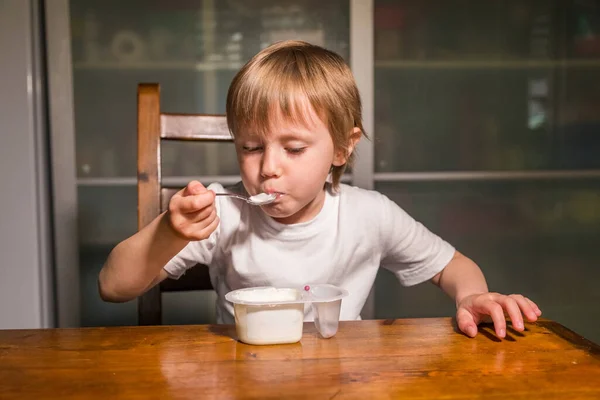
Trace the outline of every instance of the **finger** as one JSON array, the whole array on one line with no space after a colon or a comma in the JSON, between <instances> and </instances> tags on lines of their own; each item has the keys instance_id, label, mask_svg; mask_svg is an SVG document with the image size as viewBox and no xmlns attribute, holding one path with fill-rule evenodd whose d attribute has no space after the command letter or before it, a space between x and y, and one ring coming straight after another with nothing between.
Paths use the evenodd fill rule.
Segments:
<instances>
[{"instance_id":1,"label":"finger","mask_svg":"<svg viewBox=\"0 0 600 400\"><path fill-rule=\"evenodd\" d=\"M498 301L502 306L505 311L506 311L512 322L512 326L518 331L524 331L524 324L523 319L519 305L515 299L509 296L502 295L498 300Z\"/></svg>"},{"instance_id":2,"label":"finger","mask_svg":"<svg viewBox=\"0 0 600 400\"><path fill-rule=\"evenodd\" d=\"M215 217L209 225L205 227L202 231L203 235L207 238L215 231L218 226L220 222L220 218L219 217L215 215Z\"/></svg>"},{"instance_id":3,"label":"finger","mask_svg":"<svg viewBox=\"0 0 600 400\"><path fill-rule=\"evenodd\" d=\"M211 207L206 209L201 212L205 214L205 211L209 211L206 215L205 217L200 220L200 224L203 228L210 225L217 217L217 212L215 207Z\"/></svg>"},{"instance_id":4,"label":"finger","mask_svg":"<svg viewBox=\"0 0 600 400\"><path fill-rule=\"evenodd\" d=\"M213 204L209 206L204 208L198 211L183 213L178 214L178 217L173 218L178 222L177 226L195 225L196 227L191 228L191 230L196 229L200 224L202 228L207 225L213 220L217 213L216 209Z\"/></svg>"},{"instance_id":5,"label":"finger","mask_svg":"<svg viewBox=\"0 0 600 400\"><path fill-rule=\"evenodd\" d=\"M497 336L501 338L504 338L506 334L506 322L502 306L497 302L493 300L486 300L480 307L477 311L490 316L494 325Z\"/></svg>"},{"instance_id":6,"label":"finger","mask_svg":"<svg viewBox=\"0 0 600 400\"><path fill-rule=\"evenodd\" d=\"M213 191L205 191L204 193L184 197L180 197L177 201L177 206L180 212L185 214L198 212L205 208L214 204L214 199L215 197Z\"/></svg>"},{"instance_id":7,"label":"finger","mask_svg":"<svg viewBox=\"0 0 600 400\"><path fill-rule=\"evenodd\" d=\"M183 190L182 195L183 196L190 196L202 193L206 191L207 190L201 183L196 180L192 180L194 181L189 182Z\"/></svg>"},{"instance_id":8,"label":"finger","mask_svg":"<svg viewBox=\"0 0 600 400\"><path fill-rule=\"evenodd\" d=\"M533 322L537 320L537 314L533 306L531 301L530 301L525 297L521 295L516 294L509 296L516 301L520 309L527 319L528 321Z\"/></svg>"},{"instance_id":9,"label":"finger","mask_svg":"<svg viewBox=\"0 0 600 400\"><path fill-rule=\"evenodd\" d=\"M195 240L203 240L209 238L212 233L216 230L220 221L219 217L215 213L215 215L207 220L203 221L204 222L210 220L210 222L195 232L194 237Z\"/></svg>"},{"instance_id":10,"label":"finger","mask_svg":"<svg viewBox=\"0 0 600 400\"><path fill-rule=\"evenodd\" d=\"M472 314L463 308L462 308L457 311L457 323L459 330L466 334L467 336L471 337L475 337L478 331L476 322Z\"/></svg>"},{"instance_id":11,"label":"finger","mask_svg":"<svg viewBox=\"0 0 600 400\"><path fill-rule=\"evenodd\" d=\"M534 302L528 298L525 298L530 305L531 305L534 310L535 313L537 317L541 316L542 312L535 302Z\"/></svg>"},{"instance_id":12,"label":"finger","mask_svg":"<svg viewBox=\"0 0 600 400\"><path fill-rule=\"evenodd\" d=\"M199 217L195 216L187 219L188 225L192 226L192 230L198 231L205 228L207 226L216 218L217 214L215 207L207 207L198 213L198 215L204 214L203 217Z\"/></svg>"},{"instance_id":13,"label":"finger","mask_svg":"<svg viewBox=\"0 0 600 400\"><path fill-rule=\"evenodd\" d=\"M176 223L179 230L184 236L190 240L202 240L207 238L211 234L206 234L205 229L212 224L217 217L216 209L212 211L207 217L199 221L195 222L192 221L188 218L183 217L185 216L180 216Z\"/></svg>"},{"instance_id":14,"label":"finger","mask_svg":"<svg viewBox=\"0 0 600 400\"><path fill-rule=\"evenodd\" d=\"M207 219L212 216L207 223L212 222L212 220L216 214L216 207L212 204L194 213L185 214L188 219L189 217L189 221L193 223L197 223Z\"/></svg>"}]
</instances>

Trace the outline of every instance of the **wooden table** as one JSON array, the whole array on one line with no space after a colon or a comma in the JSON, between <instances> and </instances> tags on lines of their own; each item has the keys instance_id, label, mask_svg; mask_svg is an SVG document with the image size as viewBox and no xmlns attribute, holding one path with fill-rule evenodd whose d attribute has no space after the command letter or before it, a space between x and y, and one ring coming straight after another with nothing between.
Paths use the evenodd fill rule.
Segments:
<instances>
[{"instance_id":1,"label":"wooden table","mask_svg":"<svg viewBox=\"0 0 600 400\"><path fill-rule=\"evenodd\" d=\"M507 399L533 398L600 399L600 348L557 323L547 320L527 325L527 331L522 334L510 329L505 340L496 339L491 326L481 326L478 337L471 339L457 332L453 320L445 318L343 322L335 338L321 339L311 323L305 324L303 340L297 344L273 346L249 346L235 340L234 326L172 326L0 331L0 399L118 399L294 398L325 399L359 398L448 399L496 398Z\"/></svg>"}]
</instances>

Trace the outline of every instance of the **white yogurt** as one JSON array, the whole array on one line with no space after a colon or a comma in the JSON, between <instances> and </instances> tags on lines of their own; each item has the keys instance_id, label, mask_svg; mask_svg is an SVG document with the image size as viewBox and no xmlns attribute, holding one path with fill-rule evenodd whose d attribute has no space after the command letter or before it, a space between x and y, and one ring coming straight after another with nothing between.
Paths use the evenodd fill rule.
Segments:
<instances>
[{"instance_id":1,"label":"white yogurt","mask_svg":"<svg viewBox=\"0 0 600 400\"><path fill-rule=\"evenodd\" d=\"M228 300L234 303L236 329L239 339L245 343L258 345L273 344L296 343L301 339L303 326L304 306L303 302L290 304L285 302L300 300L300 291L293 289L279 289L271 287L241 290L231 293Z\"/></svg>"},{"instance_id":2,"label":"white yogurt","mask_svg":"<svg viewBox=\"0 0 600 400\"><path fill-rule=\"evenodd\" d=\"M269 203L275 200L277 196L276 194L272 193L271 194L265 193L261 193L250 197L250 201L255 204L264 204Z\"/></svg>"},{"instance_id":3,"label":"white yogurt","mask_svg":"<svg viewBox=\"0 0 600 400\"><path fill-rule=\"evenodd\" d=\"M280 289L272 287L266 287L264 288L254 288L246 290L242 290L232 293L231 300L232 302L245 303L269 304L287 301L294 301L299 299L300 295L296 289Z\"/></svg>"}]
</instances>

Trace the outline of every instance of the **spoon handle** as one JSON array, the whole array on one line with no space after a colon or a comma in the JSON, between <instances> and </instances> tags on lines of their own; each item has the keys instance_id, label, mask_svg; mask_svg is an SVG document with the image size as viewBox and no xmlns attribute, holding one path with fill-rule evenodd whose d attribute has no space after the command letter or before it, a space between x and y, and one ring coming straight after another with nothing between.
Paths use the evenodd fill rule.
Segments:
<instances>
[{"instance_id":1,"label":"spoon handle","mask_svg":"<svg viewBox=\"0 0 600 400\"><path fill-rule=\"evenodd\" d=\"M233 197L241 200L248 201L248 198L244 196L239 194L229 193L215 193L216 196L224 196Z\"/></svg>"}]
</instances>

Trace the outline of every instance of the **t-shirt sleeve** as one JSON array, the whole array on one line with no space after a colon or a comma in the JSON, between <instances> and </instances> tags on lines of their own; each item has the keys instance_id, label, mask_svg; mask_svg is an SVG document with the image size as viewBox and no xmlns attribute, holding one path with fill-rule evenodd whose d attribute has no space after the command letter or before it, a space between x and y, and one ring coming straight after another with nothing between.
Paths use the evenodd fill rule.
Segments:
<instances>
[{"instance_id":1,"label":"t-shirt sleeve","mask_svg":"<svg viewBox=\"0 0 600 400\"><path fill-rule=\"evenodd\" d=\"M199 241L191 241L175 256L164 266L164 270L168 273L169 278L176 279L180 278L187 270L198 264L202 264L210 266L213 261L221 231L221 224L219 224L214 232L207 239ZM212 184L207 188L216 192L223 192L223 187L218 184ZM217 215L221 217L221 207L218 201L216 201Z\"/></svg>"},{"instance_id":2,"label":"t-shirt sleeve","mask_svg":"<svg viewBox=\"0 0 600 400\"><path fill-rule=\"evenodd\" d=\"M429 230L421 223L414 219L394 202L385 196L381 194L381 220L380 239L383 244L381 266L393 272L404 286L412 286L431 279L447 265L455 254L455 248L447 242Z\"/></svg>"}]
</instances>

